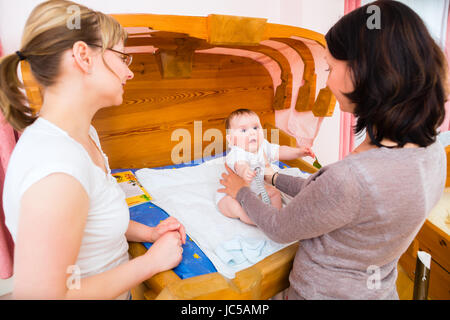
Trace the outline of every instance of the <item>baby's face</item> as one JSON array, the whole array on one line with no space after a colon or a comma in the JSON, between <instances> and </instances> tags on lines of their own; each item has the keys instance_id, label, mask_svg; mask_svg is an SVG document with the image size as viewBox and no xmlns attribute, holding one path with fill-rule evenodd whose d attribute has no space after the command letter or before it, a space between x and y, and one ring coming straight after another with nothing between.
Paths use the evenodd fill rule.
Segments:
<instances>
[{"instance_id":1,"label":"baby's face","mask_svg":"<svg viewBox=\"0 0 450 320\"><path fill-rule=\"evenodd\" d=\"M227 136L228 144L239 147L246 151L254 153L257 152L264 138L264 134L260 122L259 117L255 115L242 115L236 117L232 119L230 125L230 129L228 129Z\"/></svg>"}]
</instances>

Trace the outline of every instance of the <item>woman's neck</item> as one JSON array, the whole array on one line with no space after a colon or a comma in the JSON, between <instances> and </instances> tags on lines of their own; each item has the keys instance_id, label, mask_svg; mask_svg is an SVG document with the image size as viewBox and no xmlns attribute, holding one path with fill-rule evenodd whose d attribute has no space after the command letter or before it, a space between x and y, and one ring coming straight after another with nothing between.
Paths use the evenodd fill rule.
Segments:
<instances>
[{"instance_id":1,"label":"woman's neck","mask_svg":"<svg viewBox=\"0 0 450 320\"><path fill-rule=\"evenodd\" d=\"M379 147L375 145L371 144L370 138L368 134L366 134L366 136L363 142L356 148L351 152L351 154L355 154L359 153L373 149L378 149ZM397 145L398 144L388 139L384 139L380 142L382 146L391 147L396 147ZM411 143L407 143L401 148L418 148L419 146L415 144Z\"/></svg>"},{"instance_id":2,"label":"woman's neck","mask_svg":"<svg viewBox=\"0 0 450 320\"><path fill-rule=\"evenodd\" d=\"M74 139L80 142L86 142L89 138L89 130L92 119L95 113L93 108L90 107L83 97L83 95L76 95L72 93L78 90L74 90L65 94L60 92L56 93L47 90L44 94L44 102L40 111L39 112L39 116L51 122L65 131Z\"/></svg>"}]
</instances>

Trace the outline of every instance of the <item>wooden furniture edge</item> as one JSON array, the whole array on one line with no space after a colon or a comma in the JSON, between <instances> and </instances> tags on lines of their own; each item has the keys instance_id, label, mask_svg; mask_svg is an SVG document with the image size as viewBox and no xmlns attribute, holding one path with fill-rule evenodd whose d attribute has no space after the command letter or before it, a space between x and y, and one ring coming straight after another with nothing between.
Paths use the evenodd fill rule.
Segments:
<instances>
[{"instance_id":1,"label":"wooden furniture edge","mask_svg":"<svg viewBox=\"0 0 450 320\"><path fill-rule=\"evenodd\" d=\"M145 293L146 296L151 296L156 297L164 287L171 283L176 282L181 280L178 275L177 276L173 270L169 270L157 274L150 278L144 281L144 283L150 292ZM129 242L129 249L128 251L132 258L138 257L146 253L148 251L142 243L133 242Z\"/></svg>"},{"instance_id":2,"label":"wooden furniture edge","mask_svg":"<svg viewBox=\"0 0 450 320\"><path fill-rule=\"evenodd\" d=\"M111 14L119 23L126 27L148 27L154 30L157 30L187 34L191 36L203 39L208 39L208 16L192 16L174 15L152 14ZM262 40L268 40L274 37L287 37L296 36L311 40L316 42L325 48L326 42L324 35L320 33L311 30L293 26L271 23L266 23ZM188 34L186 30L189 30Z\"/></svg>"},{"instance_id":3,"label":"wooden furniture edge","mask_svg":"<svg viewBox=\"0 0 450 320\"><path fill-rule=\"evenodd\" d=\"M171 283L166 286L156 298L159 300L170 300L174 299L183 300L190 300L194 299L198 300L221 299L267 299L288 287L289 283L288 278L296 252L298 248L298 243L295 243L278 251L252 266L237 273L234 279L228 279L217 272L198 276Z\"/></svg>"},{"instance_id":4,"label":"wooden furniture edge","mask_svg":"<svg viewBox=\"0 0 450 320\"><path fill-rule=\"evenodd\" d=\"M252 266L237 273L234 279L227 279L217 272L206 274L185 279L181 279L171 270L166 271L159 273L143 282L149 290L144 294L147 298L163 300L182 299L268 299L289 286L288 276L299 244L296 242L278 251ZM129 252L132 258L135 258L146 253L147 250L142 243L129 242Z\"/></svg>"}]
</instances>

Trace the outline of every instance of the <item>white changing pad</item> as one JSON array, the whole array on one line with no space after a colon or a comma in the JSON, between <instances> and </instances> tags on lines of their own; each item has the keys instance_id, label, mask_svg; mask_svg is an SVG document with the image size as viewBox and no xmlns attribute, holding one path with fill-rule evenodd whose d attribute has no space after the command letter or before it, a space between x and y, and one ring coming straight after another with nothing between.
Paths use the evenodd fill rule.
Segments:
<instances>
[{"instance_id":1,"label":"white changing pad","mask_svg":"<svg viewBox=\"0 0 450 320\"><path fill-rule=\"evenodd\" d=\"M258 228L244 223L239 220L226 217L219 212L214 201L216 190L223 187L219 181L221 174L225 171L224 164L224 158L220 157L192 167L184 167L176 169L150 169L146 168L135 171L136 177L142 185L152 196L152 202L180 221L185 226L187 235L195 242L211 261L219 272L224 276L231 279L235 277L235 273L252 265L249 261L232 266L226 264L214 253L217 247L238 237L254 241L260 239L266 241L266 248L255 263L290 244L278 244L271 240ZM295 168L278 170L289 174L307 177L308 175Z\"/></svg>"}]
</instances>

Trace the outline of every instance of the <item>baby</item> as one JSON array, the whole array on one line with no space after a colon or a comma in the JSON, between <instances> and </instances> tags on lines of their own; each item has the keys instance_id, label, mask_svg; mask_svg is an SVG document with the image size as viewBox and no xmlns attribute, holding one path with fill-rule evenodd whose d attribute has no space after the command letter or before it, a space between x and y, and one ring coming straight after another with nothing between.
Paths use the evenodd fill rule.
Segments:
<instances>
[{"instance_id":1,"label":"baby","mask_svg":"<svg viewBox=\"0 0 450 320\"><path fill-rule=\"evenodd\" d=\"M290 160L306 156L316 157L310 148L304 147L296 148L269 143L265 138L258 114L248 109L239 109L232 112L227 119L225 124L227 132L226 137L227 141L230 146L230 150L226 157L226 163L232 170L250 184L251 190L264 199L269 198L272 205L279 209L282 207L281 195L277 189L270 185L264 183L264 169L266 165L278 160ZM253 223L239 203L227 194L216 192L216 203L220 212L224 215L231 218L238 218L245 223L255 225ZM264 195L264 188L267 193Z\"/></svg>"}]
</instances>

